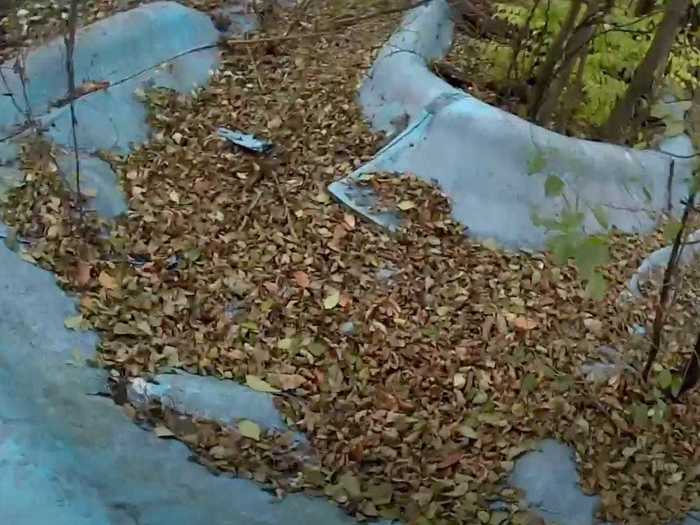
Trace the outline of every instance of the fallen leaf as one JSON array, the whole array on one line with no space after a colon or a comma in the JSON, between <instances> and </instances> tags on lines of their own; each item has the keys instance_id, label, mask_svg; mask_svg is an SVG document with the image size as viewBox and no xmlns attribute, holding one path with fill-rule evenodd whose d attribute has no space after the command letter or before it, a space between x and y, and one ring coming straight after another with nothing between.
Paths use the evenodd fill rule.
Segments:
<instances>
[{"instance_id":1,"label":"fallen leaf","mask_svg":"<svg viewBox=\"0 0 700 525\"><path fill-rule=\"evenodd\" d=\"M252 389L260 392L271 393L278 393L281 391L274 387L265 381L254 375L246 375L246 385Z\"/></svg>"},{"instance_id":2,"label":"fallen leaf","mask_svg":"<svg viewBox=\"0 0 700 525\"><path fill-rule=\"evenodd\" d=\"M326 297L323 302L323 306L325 310L330 310L334 308L339 304L340 298L340 292L337 290L332 290Z\"/></svg>"},{"instance_id":3,"label":"fallen leaf","mask_svg":"<svg viewBox=\"0 0 700 525\"><path fill-rule=\"evenodd\" d=\"M64 319L64 326L69 329L76 330L80 330L82 327L83 319L82 315L77 315Z\"/></svg>"},{"instance_id":4,"label":"fallen leaf","mask_svg":"<svg viewBox=\"0 0 700 525\"><path fill-rule=\"evenodd\" d=\"M340 476L338 480L338 484L347 492L348 496L354 499L361 497L362 493L359 479L351 473L347 472Z\"/></svg>"},{"instance_id":5,"label":"fallen leaf","mask_svg":"<svg viewBox=\"0 0 700 525\"><path fill-rule=\"evenodd\" d=\"M102 287L108 290L113 290L119 287L115 279L110 275L103 270L98 276L98 280Z\"/></svg>"},{"instance_id":6,"label":"fallen leaf","mask_svg":"<svg viewBox=\"0 0 700 525\"><path fill-rule=\"evenodd\" d=\"M86 286L90 282L91 278L91 265L83 261L79 261L77 265L76 271L76 275L75 279L78 286Z\"/></svg>"},{"instance_id":7,"label":"fallen leaf","mask_svg":"<svg viewBox=\"0 0 700 525\"><path fill-rule=\"evenodd\" d=\"M306 272L300 271L296 271L293 275L295 281L298 286L304 289L310 287L310 280L309 276Z\"/></svg>"},{"instance_id":8,"label":"fallen leaf","mask_svg":"<svg viewBox=\"0 0 700 525\"><path fill-rule=\"evenodd\" d=\"M261 431L259 426L255 423L249 420L241 420L238 425L238 429L241 435L248 438L256 441L260 440Z\"/></svg>"},{"instance_id":9,"label":"fallen leaf","mask_svg":"<svg viewBox=\"0 0 700 525\"><path fill-rule=\"evenodd\" d=\"M169 429L163 425L157 425L154 429L154 432L158 438L169 438L177 436Z\"/></svg>"},{"instance_id":10,"label":"fallen leaf","mask_svg":"<svg viewBox=\"0 0 700 525\"><path fill-rule=\"evenodd\" d=\"M521 331L529 331L535 329L538 325L536 321L532 319L524 317L517 317L513 322L515 329Z\"/></svg>"},{"instance_id":11,"label":"fallen leaf","mask_svg":"<svg viewBox=\"0 0 700 525\"><path fill-rule=\"evenodd\" d=\"M298 374L276 374L270 379L274 378L274 382L280 386L284 390L292 390L297 388L308 381L302 376Z\"/></svg>"},{"instance_id":12,"label":"fallen leaf","mask_svg":"<svg viewBox=\"0 0 700 525\"><path fill-rule=\"evenodd\" d=\"M355 228L356 224L356 220L355 216L351 214L345 213L344 216L344 224L349 230L353 230Z\"/></svg>"},{"instance_id":13,"label":"fallen leaf","mask_svg":"<svg viewBox=\"0 0 700 525\"><path fill-rule=\"evenodd\" d=\"M443 469L459 463L464 456L464 453L460 451L457 451L450 454L446 457L439 463L437 465L437 469Z\"/></svg>"},{"instance_id":14,"label":"fallen leaf","mask_svg":"<svg viewBox=\"0 0 700 525\"><path fill-rule=\"evenodd\" d=\"M121 322L114 324L113 331L114 335L131 335L133 336L142 335L142 332L136 327L126 323Z\"/></svg>"},{"instance_id":15,"label":"fallen leaf","mask_svg":"<svg viewBox=\"0 0 700 525\"><path fill-rule=\"evenodd\" d=\"M412 201L408 200L403 200L405 201L401 201L398 205L398 208L403 211L406 211L416 207L416 203Z\"/></svg>"},{"instance_id":16,"label":"fallen leaf","mask_svg":"<svg viewBox=\"0 0 700 525\"><path fill-rule=\"evenodd\" d=\"M277 129L282 126L282 120L280 116L276 114L273 118L268 121L268 128L272 130Z\"/></svg>"}]
</instances>

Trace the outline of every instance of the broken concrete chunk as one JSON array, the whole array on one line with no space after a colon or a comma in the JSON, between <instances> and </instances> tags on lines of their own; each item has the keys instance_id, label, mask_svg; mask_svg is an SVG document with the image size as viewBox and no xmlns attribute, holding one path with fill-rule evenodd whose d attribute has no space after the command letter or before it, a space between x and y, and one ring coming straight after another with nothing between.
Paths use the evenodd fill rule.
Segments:
<instances>
[{"instance_id":1,"label":"broken concrete chunk","mask_svg":"<svg viewBox=\"0 0 700 525\"><path fill-rule=\"evenodd\" d=\"M135 404L142 406L151 398L180 413L220 422L226 425L231 425L242 419L251 420L265 428L286 431L287 427L273 403L273 397L269 394L256 391L232 381L182 373L156 375L153 382L147 382L142 379L137 379L132 382L128 390L129 400Z\"/></svg>"}]
</instances>

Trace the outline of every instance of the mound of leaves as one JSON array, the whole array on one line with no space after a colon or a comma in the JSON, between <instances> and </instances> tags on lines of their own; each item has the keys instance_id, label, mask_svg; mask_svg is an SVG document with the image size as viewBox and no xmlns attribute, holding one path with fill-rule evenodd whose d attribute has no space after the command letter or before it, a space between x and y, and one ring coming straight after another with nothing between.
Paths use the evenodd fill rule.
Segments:
<instances>
[{"instance_id":1,"label":"mound of leaves","mask_svg":"<svg viewBox=\"0 0 700 525\"><path fill-rule=\"evenodd\" d=\"M177 369L240 381L253 375L283 393L276 400L293 428L306 434L314 456L290 459L288 438L260 435L203 422L183 431L172 414L154 408L145 418L188 444L210 467L254 478L281 492L302 489L325 495L359 518L399 517L409 523L498 523L517 513L516 493L501 487L516 459L541 437L557 437L575 446L586 490L602 495L604 518L620 523L661 523L690 509L698 495L696 393L677 406L638 379L636 369L649 345L629 327L649 324L648 302L621 304L616 300L627 279L656 241L617 236L612 245L607 299L595 302L585 296L572 266L557 267L542 256L498 251L471 241L449 215L450 205L438 189L409 176L377 174L369 181L385 207L394 207L405 219L405 227L393 237L361 221L331 200L324 187L370 159L378 139L367 130L354 103L355 86L390 27L383 22L309 42L291 39L228 49L210 86L189 98L162 91L149 92L154 141L125 159L112 159L129 199L130 214L108 231L91 215L77 228L74 203L61 190L50 152L25 154L26 184L15 193L5 217L30 244L23 255L56 272L65 287L80 293L81 318L69 321L72 327L91 327L102 333L100 360L121 380ZM219 127L241 129L275 141L277 149L267 158L232 149L215 135ZM600 358L600 347L614 348L625 361L618 373L597 384L585 380L582 366ZM687 327L696 322L682 302L673 315ZM685 330L677 329L668 344L688 349ZM509 502L504 511L490 511L494 498Z\"/></svg>"}]
</instances>

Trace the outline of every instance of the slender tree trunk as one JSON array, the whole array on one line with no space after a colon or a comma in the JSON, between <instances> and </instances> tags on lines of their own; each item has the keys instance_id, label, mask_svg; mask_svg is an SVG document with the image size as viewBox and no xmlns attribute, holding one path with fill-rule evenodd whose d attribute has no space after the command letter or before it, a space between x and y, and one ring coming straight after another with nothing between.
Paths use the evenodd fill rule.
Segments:
<instances>
[{"instance_id":1,"label":"slender tree trunk","mask_svg":"<svg viewBox=\"0 0 700 525\"><path fill-rule=\"evenodd\" d=\"M540 107L535 116L535 120L546 127L549 123L561 100L561 96L568 84L572 72L578 58L585 54L588 48L588 44L594 35L595 31L596 25L589 23L579 27L570 38L568 42L560 65L553 74L553 78L550 83L550 88L545 91Z\"/></svg>"},{"instance_id":2,"label":"slender tree trunk","mask_svg":"<svg viewBox=\"0 0 700 525\"><path fill-rule=\"evenodd\" d=\"M66 63L67 83L71 124L72 138L74 154L76 190L77 194L77 203L82 225L84 218L84 214L82 202L80 167L80 162L78 149L77 128L77 121L74 101L76 93L74 62L74 55L77 29L78 9L78 0L71 0L69 9L69 13L67 23L67 33L64 39L66 50Z\"/></svg>"},{"instance_id":3,"label":"slender tree trunk","mask_svg":"<svg viewBox=\"0 0 700 525\"><path fill-rule=\"evenodd\" d=\"M535 0L526 20L519 30L512 47L513 51L511 60L506 77L507 80L518 79L519 71L517 62L521 51L523 42L530 32L530 25L535 13L539 6L541 0Z\"/></svg>"},{"instance_id":4,"label":"slender tree trunk","mask_svg":"<svg viewBox=\"0 0 700 525\"><path fill-rule=\"evenodd\" d=\"M550 46L543 64L537 71L537 77L530 106L530 115L534 118L538 112L542 99L549 84L555 68L562 54L567 41L574 30L577 19L583 6L582 0L572 0L567 17L555 39Z\"/></svg>"},{"instance_id":5,"label":"slender tree trunk","mask_svg":"<svg viewBox=\"0 0 700 525\"><path fill-rule=\"evenodd\" d=\"M689 0L669 0L662 19L656 30L652 43L644 58L636 70L624 95L617 102L606 122L600 129L599 134L601 138L615 142L621 138L628 123L632 121L636 105L642 97L649 94L660 71L666 64L673 45L689 7Z\"/></svg>"},{"instance_id":6,"label":"slender tree trunk","mask_svg":"<svg viewBox=\"0 0 700 525\"><path fill-rule=\"evenodd\" d=\"M566 133L570 121L576 109L582 100L584 92L584 82L583 77L588 56L588 52L590 47L590 42L584 46L584 50L579 54L575 78L572 84L567 91L565 98L558 116L556 130L562 133Z\"/></svg>"}]
</instances>

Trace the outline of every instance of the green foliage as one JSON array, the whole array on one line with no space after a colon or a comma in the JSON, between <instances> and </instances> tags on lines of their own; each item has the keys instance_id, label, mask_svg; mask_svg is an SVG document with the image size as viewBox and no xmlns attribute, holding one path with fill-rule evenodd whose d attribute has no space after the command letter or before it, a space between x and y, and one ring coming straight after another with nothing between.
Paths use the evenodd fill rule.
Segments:
<instances>
[{"instance_id":1,"label":"green foliage","mask_svg":"<svg viewBox=\"0 0 700 525\"><path fill-rule=\"evenodd\" d=\"M528 175L532 175L537 173L541 173L544 169L546 165L546 158L544 154L539 150L535 150L528 161L527 171Z\"/></svg>"},{"instance_id":2,"label":"green foliage","mask_svg":"<svg viewBox=\"0 0 700 525\"><path fill-rule=\"evenodd\" d=\"M547 178L545 182L545 193L547 197L556 197L561 195L564 189L565 185L564 181L562 179L555 175L550 174Z\"/></svg>"},{"instance_id":3,"label":"green foliage","mask_svg":"<svg viewBox=\"0 0 700 525\"><path fill-rule=\"evenodd\" d=\"M638 17L634 12L636 2L622 2L618 1L596 30L596 37L591 40L582 76L582 98L576 108L574 118L579 124L588 127L598 126L605 121L617 99L623 94L632 75L650 47L656 28L662 17L662 10L650 16ZM548 49L560 30L569 10L572 0L552 0L548 2L540 2L531 19L527 38L521 47L517 67L521 78L514 79L521 83L529 80L525 76L543 62ZM690 35L684 30L674 44L665 79L686 87L695 87L699 82L695 72L700 66L700 49L694 44ZM477 40L475 44L482 61L482 71L488 71L489 80L499 83L507 80L513 54L511 46L491 40ZM495 16L515 26L522 27L529 18L532 1L514 4L499 2L494 4ZM578 22L584 17L581 13Z\"/></svg>"}]
</instances>

